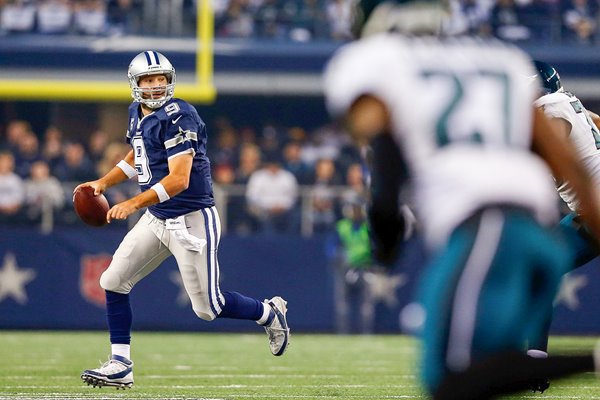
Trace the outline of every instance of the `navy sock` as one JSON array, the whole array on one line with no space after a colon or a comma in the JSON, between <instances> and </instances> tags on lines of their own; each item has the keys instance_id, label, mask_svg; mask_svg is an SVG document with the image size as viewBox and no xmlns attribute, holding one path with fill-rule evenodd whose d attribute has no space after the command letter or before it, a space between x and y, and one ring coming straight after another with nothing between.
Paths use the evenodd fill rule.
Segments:
<instances>
[{"instance_id":1,"label":"navy sock","mask_svg":"<svg viewBox=\"0 0 600 400\"><path fill-rule=\"evenodd\" d=\"M107 317L110 335L110 340L112 344L130 344L131 338L132 316L132 311L129 299L129 294L123 294L110 291L106 291L106 303Z\"/></svg>"},{"instance_id":2,"label":"navy sock","mask_svg":"<svg viewBox=\"0 0 600 400\"><path fill-rule=\"evenodd\" d=\"M236 292L222 292L225 302L221 312L218 317L222 318L241 319L257 321L261 318L264 310L264 307L262 303L256 299L250 298Z\"/></svg>"}]
</instances>

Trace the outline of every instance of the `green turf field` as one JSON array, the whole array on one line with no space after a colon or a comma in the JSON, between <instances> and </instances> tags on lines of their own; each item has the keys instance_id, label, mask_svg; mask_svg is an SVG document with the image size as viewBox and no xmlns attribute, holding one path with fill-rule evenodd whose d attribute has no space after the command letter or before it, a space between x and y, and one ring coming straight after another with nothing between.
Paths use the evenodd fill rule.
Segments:
<instances>
[{"instance_id":1,"label":"green turf field","mask_svg":"<svg viewBox=\"0 0 600 400\"><path fill-rule=\"evenodd\" d=\"M96 367L107 358L109 351L106 334L101 332L28 332L0 331L0 399L216 399L424 399L414 374L417 344L413 339L401 336L371 336L293 335L292 343L284 357L273 357L269 352L265 334L224 334L135 333L132 357L135 362L135 387L126 391L106 387L101 389L85 386L78 377L83 369ZM546 399L600 399L600 381L592 374L586 374L555 383L544 395L527 393L509 398ZM591 350L597 338L575 338L561 337L552 339L551 349L558 352Z\"/></svg>"}]
</instances>

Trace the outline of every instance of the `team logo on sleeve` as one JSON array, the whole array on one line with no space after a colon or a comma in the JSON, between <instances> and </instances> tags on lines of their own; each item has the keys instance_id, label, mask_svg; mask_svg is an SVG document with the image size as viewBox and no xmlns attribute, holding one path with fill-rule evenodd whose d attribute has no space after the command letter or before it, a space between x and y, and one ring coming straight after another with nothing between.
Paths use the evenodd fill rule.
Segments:
<instances>
[{"instance_id":1,"label":"team logo on sleeve","mask_svg":"<svg viewBox=\"0 0 600 400\"><path fill-rule=\"evenodd\" d=\"M166 141L164 143L165 148L168 149L172 148L184 142L192 140L197 142L197 133L190 130L184 130L179 126L179 131L173 138Z\"/></svg>"}]
</instances>

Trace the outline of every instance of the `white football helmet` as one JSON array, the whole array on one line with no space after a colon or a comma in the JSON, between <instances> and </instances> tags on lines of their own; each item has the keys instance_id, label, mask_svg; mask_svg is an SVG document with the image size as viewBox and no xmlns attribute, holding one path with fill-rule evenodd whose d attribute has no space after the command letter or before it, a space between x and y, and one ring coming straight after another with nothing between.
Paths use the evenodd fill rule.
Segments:
<instances>
[{"instance_id":1,"label":"white football helmet","mask_svg":"<svg viewBox=\"0 0 600 400\"><path fill-rule=\"evenodd\" d=\"M356 38L368 36L383 32L396 32L404 34L425 35L436 35L440 33L444 19L448 17L448 0L354 0L352 22L352 30Z\"/></svg>"},{"instance_id":2,"label":"white football helmet","mask_svg":"<svg viewBox=\"0 0 600 400\"><path fill-rule=\"evenodd\" d=\"M128 75L130 86L132 90L131 94L134 100L143 104L152 109L156 109L160 107L172 98L174 94L176 79L175 69L167 58L161 53L154 51L144 51L133 58L128 69ZM164 87L140 88L138 85L140 78L147 75L154 75L161 74L166 75L168 84ZM162 96L156 98L157 94Z\"/></svg>"}]
</instances>

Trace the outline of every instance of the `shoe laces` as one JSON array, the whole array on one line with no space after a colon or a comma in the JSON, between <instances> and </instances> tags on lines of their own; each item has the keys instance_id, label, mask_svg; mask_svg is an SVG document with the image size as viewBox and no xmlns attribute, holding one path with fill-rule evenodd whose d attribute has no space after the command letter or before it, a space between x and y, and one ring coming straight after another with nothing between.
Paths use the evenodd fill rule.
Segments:
<instances>
[{"instance_id":1,"label":"shoe laces","mask_svg":"<svg viewBox=\"0 0 600 400\"><path fill-rule=\"evenodd\" d=\"M274 323L270 326L267 329L269 333L270 337L273 336L285 335L286 329L282 328L278 321L277 320L277 325L279 326L272 326L276 324Z\"/></svg>"},{"instance_id":2,"label":"shoe laces","mask_svg":"<svg viewBox=\"0 0 600 400\"><path fill-rule=\"evenodd\" d=\"M117 360L111 359L108 360L104 362L100 361L98 362L102 365L96 370L104 374L108 375L120 372L126 369L128 367L127 366Z\"/></svg>"}]
</instances>

